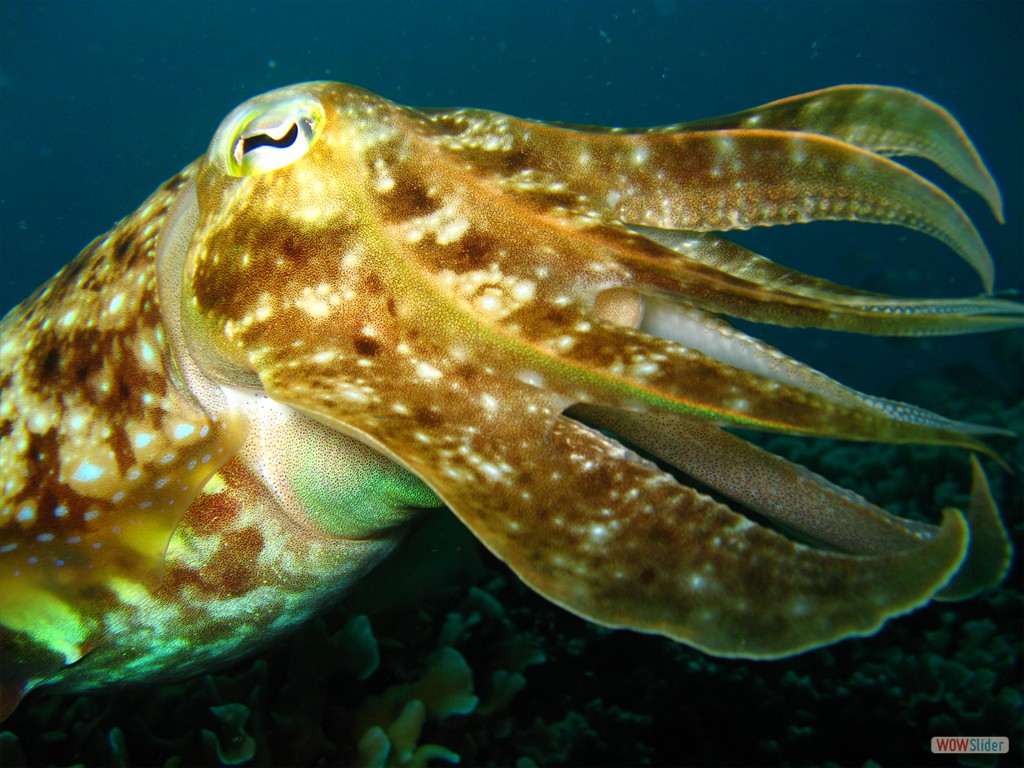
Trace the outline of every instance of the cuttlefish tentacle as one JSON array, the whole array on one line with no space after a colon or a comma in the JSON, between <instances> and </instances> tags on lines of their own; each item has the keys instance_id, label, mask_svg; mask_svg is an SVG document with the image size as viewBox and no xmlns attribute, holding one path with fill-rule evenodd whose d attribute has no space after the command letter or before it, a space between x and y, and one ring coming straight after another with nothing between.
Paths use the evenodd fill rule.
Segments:
<instances>
[{"instance_id":1,"label":"cuttlefish tentacle","mask_svg":"<svg viewBox=\"0 0 1024 768\"><path fill-rule=\"evenodd\" d=\"M841 85L778 100L761 106L724 116L680 123L669 128L673 131L702 131L741 128L761 128L818 133L888 156L918 156L931 161L983 197L998 220L1003 222L1003 205L999 189L976 149L963 129L946 109L917 93L901 88L870 85Z\"/></svg>"},{"instance_id":2,"label":"cuttlefish tentacle","mask_svg":"<svg viewBox=\"0 0 1024 768\"><path fill-rule=\"evenodd\" d=\"M618 437L649 452L685 473L787 529L846 553L874 555L917 548L922 540L934 538L940 529L936 526L896 516L849 490L840 487L813 472L715 427L666 414L643 413L580 405L569 410L573 416L610 431ZM1002 581L1010 563L1010 540L995 508L986 479L978 461L972 455L972 491L967 513L971 534L968 555L953 581L940 592L942 599L965 599Z\"/></svg>"},{"instance_id":3,"label":"cuttlefish tentacle","mask_svg":"<svg viewBox=\"0 0 1024 768\"><path fill-rule=\"evenodd\" d=\"M1024 307L1018 303L984 296L960 299L911 299L857 290L789 269L715 234L630 227L640 235L680 254L682 260L648 256L642 264L626 243L625 258L630 260L633 286L639 290L653 290L666 297L686 291L689 301L706 309L753 321L796 327L811 327L860 333L899 336L948 335L1000 330L1024 325ZM694 263L716 270L710 276Z\"/></svg>"}]
</instances>

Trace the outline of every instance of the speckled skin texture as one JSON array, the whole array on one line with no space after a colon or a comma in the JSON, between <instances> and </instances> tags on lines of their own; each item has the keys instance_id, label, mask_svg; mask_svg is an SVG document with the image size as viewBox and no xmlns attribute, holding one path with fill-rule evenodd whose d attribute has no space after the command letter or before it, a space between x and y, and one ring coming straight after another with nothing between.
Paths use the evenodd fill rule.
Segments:
<instances>
[{"instance_id":1,"label":"speckled skin texture","mask_svg":"<svg viewBox=\"0 0 1024 768\"><path fill-rule=\"evenodd\" d=\"M0 645L5 654L0 715L39 684L78 689L188 674L250 650L311 615L383 559L422 509L445 504L522 579L557 604L598 623L660 633L721 656L774 657L877 630L886 619L930 600L966 597L1001 579L1010 550L978 463L967 515L947 509L940 527L902 521L863 499L722 430L727 425L863 440L949 444L991 453L980 438L1000 431L955 422L915 407L858 393L730 326L720 315L780 324L898 335L990 331L1021 325L1021 305L993 298L913 300L864 293L793 272L720 238L714 231L830 219L899 224L935 236L961 255L992 288L992 262L971 220L943 191L886 156L923 155L981 194L1001 219L999 191L970 142L947 112L914 93L892 88L842 85L722 118L645 130L561 126L475 110L413 110L349 85L310 82L257 97L228 115L207 151L3 320L0 425L3 478ZM825 547L803 545L692 489L680 472ZM668 472L607 433L679 470Z\"/></svg>"}]
</instances>

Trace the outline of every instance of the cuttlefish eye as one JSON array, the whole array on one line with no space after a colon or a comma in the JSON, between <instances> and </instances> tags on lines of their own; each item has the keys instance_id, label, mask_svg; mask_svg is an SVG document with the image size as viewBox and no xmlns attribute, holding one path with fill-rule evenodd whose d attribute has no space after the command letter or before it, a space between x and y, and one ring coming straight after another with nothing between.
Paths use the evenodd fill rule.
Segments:
<instances>
[{"instance_id":1,"label":"cuttlefish eye","mask_svg":"<svg viewBox=\"0 0 1024 768\"><path fill-rule=\"evenodd\" d=\"M227 141L222 144L228 171L233 176L252 176L275 170L293 163L304 155L318 138L324 124L324 111L320 104L307 98L300 98L276 103L252 102L234 113L227 119L220 133Z\"/></svg>"}]
</instances>

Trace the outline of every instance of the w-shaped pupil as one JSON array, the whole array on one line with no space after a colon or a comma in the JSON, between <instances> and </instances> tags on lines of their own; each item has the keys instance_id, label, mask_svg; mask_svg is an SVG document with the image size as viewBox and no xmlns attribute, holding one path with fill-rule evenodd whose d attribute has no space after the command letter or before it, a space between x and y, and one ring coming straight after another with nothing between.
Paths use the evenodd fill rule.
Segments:
<instances>
[{"instance_id":1,"label":"w-shaped pupil","mask_svg":"<svg viewBox=\"0 0 1024 768\"><path fill-rule=\"evenodd\" d=\"M250 152L250 151L263 146L271 146L279 148L283 148L291 146L295 141L298 135L298 127L297 123L293 123L290 129L279 139L275 139L268 135L262 133L249 137L243 138L243 154Z\"/></svg>"}]
</instances>

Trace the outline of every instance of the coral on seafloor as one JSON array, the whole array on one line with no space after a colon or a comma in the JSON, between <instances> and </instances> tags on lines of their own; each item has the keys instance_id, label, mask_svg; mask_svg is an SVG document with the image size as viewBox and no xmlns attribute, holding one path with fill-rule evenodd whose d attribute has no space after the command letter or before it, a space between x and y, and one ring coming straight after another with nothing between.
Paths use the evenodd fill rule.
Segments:
<instances>
[{"instance_id":1,"label":"coral on seafloor","mask_svg":"<svg viewBox=\"0 0 1024 768\"><path fill-rule=\"evenodd\" d=\"M1018 554L1005 584L966 603L936 603L889 623L877 634L771 663L718 659L662 638L596 627L544 601L474 544L457 520L443 515L429 522L351 597L254 659L244 660L216 674L169 685L90 696L30 695L0 733L0 766L22 766L407 766L704 765L858 765L973 766L1024 765L1024 694L1021 542L1024 538L1021 441L1007 438L995 446L1017 473L1009 475L989 461L986 468ZM903 515L933 520L942 506L964 504L970 476L963 451L915 446L880 446L764 436L762 444ZM990 423L1024 434L1020 385L992 380L972 369L891 394L955 417ZM1010 755L958 756L930 754L931 736L1009 736Z\"/></svg>"}]
</instances>

